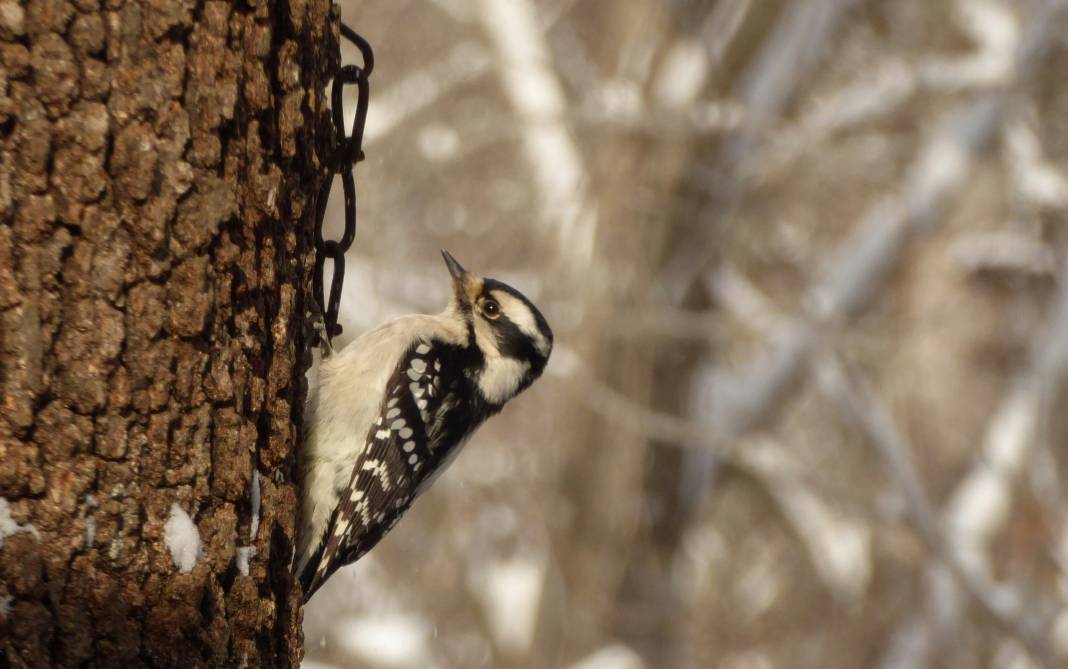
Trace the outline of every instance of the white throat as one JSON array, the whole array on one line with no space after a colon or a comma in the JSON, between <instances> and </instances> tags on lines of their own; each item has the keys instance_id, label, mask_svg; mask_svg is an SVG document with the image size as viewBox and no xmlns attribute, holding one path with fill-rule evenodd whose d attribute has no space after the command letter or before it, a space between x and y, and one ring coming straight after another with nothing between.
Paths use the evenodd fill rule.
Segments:
<instances>
[{"instance_id":1,"label":"white throat","mask_svg":"<svg viewBox=\"0 0 1068 669\"><path fill-rule=\"evenodd\" d=\"M529 370L530 364L511 358L497 356L487 357L484 368L478 373L477 382L479 389L486 400L493 404L504 404L516 394L520 382Z\"/></svg>"}]
</instances>

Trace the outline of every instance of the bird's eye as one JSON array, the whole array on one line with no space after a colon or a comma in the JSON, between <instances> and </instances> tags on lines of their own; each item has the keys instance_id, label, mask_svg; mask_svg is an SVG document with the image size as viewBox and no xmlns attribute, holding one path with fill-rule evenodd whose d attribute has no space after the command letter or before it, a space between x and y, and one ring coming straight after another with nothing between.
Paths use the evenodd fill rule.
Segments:
<instances>
[{"instance_id":1,"label":"bird's eye","mask_svg":"<svg viewBox=\"0 0 1068 669\"><path fill-rule=\"evenodd\" d=\"M483 302L482 309L484 315L489 319L494 320L498 318L501 312L499 303L492 299L488 299Z\"/></svg>"}]
</instances>

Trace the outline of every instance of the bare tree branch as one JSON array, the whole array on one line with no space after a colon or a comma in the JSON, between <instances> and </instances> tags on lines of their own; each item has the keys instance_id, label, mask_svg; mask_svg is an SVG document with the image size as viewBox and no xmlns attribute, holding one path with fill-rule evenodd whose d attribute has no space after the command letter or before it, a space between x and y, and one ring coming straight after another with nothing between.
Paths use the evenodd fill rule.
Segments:
<instances>
[{"instance_id":1,"label":"bare tree branch","mask_svg":"<svg viewBox=\"0 0 1068 669\"><path fill-rule=\"evenodd\" d=\"M831 592L846 603L857 604L866 591L872 575L871 532L867 526L831 509L814 488L803 480L800 465L789 450L769 439L758 438L749 441L744 448L740 448L732 462L759 480L778 506L782 515L790 524L799 540L805 547L818 575Z\"/></svg>"},{"instance_id":2,"label":"bare tree branch","mask_svg":"<svg viewBox=\"0 0 1068 669\"><path fill-rule=\"evenodd\" d=\"M934 508L911 461L912 450L870 389L858 378L850 374L835 357L826 354L816 364L816 375L822 390L830 396L845 416L860 428L885 464L895 484L900 488L913 524L930 551L950 572L956 581L999 627L1020 641L1040 665L1052 669L1059 666L1044 634L1045 621L1038 614L1041 609L1032 605L1013 587L993 584L986 575L976 570L963 559L962 544L951 532L948 537L943 525L937 521Z\"/></svg>"},{"instance_id":3,"label":"bare tree branch","mask_svg":"<svg viewBox=\"0 0 1068 669\"><path fill-rule=\"evenodd\" d=\"M479 16L486 31L493 41L503 85L523 129L523 144L532 169L540 203L540 218L545 225L546 235L554 237L555 251L565 264L565 268L576 276L590 269L597 229L597 217L594 205L587 193L589 178L580 152L571 137L566 123L567 103L560 83L553 69L551 56L535 10L530 0L483 0L480 5Z\"/></svg>"},{"instance_id":4,"label":"bare tree branch","mask_svg":"<svg viewBox=\"0 0 1068 669\"><path fill-rule=\"evenodd\" d=\"M485 49L476 43L464 42L455 46L443 57L433 60L425 67L411 73L384 90L375 92L375 104L369 107L364 139L365 146L370 146L379 141L413 117L430 108L444 96L458 87L474 80L491 70L491 61ZM355 109L352 105L346 124L351 124Z\"/></svg>"},{"instance_id":5,"label":"bare tree branch","mask_svg":"<svg viewBox=\"0 0 1068 669\"><path fill-rule=\"evenodd\" d=\"M1046 622L1037 614L1040 609L1029 605L1021 594L1006 586L990 583L988 575L969 564L963 551L967 545L954 533L947 534L912 462L912 451L890 416L863 381L848 372L836 355L823 351L816 353L812 365L821 390L830 397L848 419L859 427L885 464L893 480L901 492L913 524L926 545L963 588L1000 627L1022 642L1034 658L1046 667L1057 667L1057 662L1042 632ZM1049 332L1043 337L1037 357L1043 360L1042 369L1058 378L1068 360L1068 278L1066 275L1063 294ZM719 285L731 284L730 292L720 287L719 294L734 296L727 304L736 308L735 314L760 324L775 320L765 299L737 273L727 270L720 273ZM971 517L979 503L973 499L960 512L962 518ZM1028 384L1028 388L1039 385L1048 390L1049 380L1042 384ZM986 522L996 521L997 517L985 516ZM912 633L910 644L920 642ZM1006 512L1000 511L1002 521Z\"/></svg>"},{"instance_id":6,"label":"bare tree branch","mask_svg":"<svg viewBox=\"0 0 1068 669\"><path fill-rule=\"evenodd\" d=\"M1006 96L998 91L961 105L932 135L908 171L899 193L889 195L873 205L852 234L835 249L828 271L809 291L810 317L814 323L824 323L848 316L859 309L882 287L891 268L899 261L908 241L937 223L937 215L968 175L975 156L997 131L1006 108ZM738 375L739 403L714 411L709 423L723 426L727 435L746 431L774 409L787 386L796 379L814 344L813 326L804 318L784 321L767 337L769 352ZM1015 77L1024 79L1046 51L1054 34L1049 27L1068 3L1063 0L1052 0L1030 25L1016 54ZM715 295L714 276L710 287Z\"/></svg>"},{"instance_id":7,"label":"bare tree branch","mask_svg":"<svg viewBox=\"0 0 1068 669\"><path fill-rule=\"evenodd\" d=\"M1048 323L1030 352L1028 364L1012 384L991 419L984 436L982 452L968 476L958 485L947 506L947 524L960 556L970 568L984 574L990 571L987 554L991 540L1007 521L1014 485L1037 442L1037 434L1042 414L1050 409L1050 403L1068 371L1068 265L1061 271L1059 292Z\"/></svg>"}]
</instances>

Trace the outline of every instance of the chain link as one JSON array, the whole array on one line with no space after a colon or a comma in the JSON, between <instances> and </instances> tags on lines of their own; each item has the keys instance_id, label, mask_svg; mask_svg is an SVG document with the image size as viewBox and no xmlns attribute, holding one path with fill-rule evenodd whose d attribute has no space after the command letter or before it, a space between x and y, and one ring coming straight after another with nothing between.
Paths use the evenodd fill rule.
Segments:
<instances>
[{"instance_id":1,"label":"chain link","mask_svg":"<svg viewBox=\"0 0 1068 669\"><path fill-rule=\"evenodd\" d=\"M331 114L333 126L333 144L327 157L328 175L317 193L314 241L316 252L314 275L314 295L324 320L327 337L331 339L342 332L342 327L337 323L345 268L345 254L355 239L357 218L355 181L353 171L354 165L364 159L362 143L370 93L368 79L374 67L373 52L368 42L342 22L340 26L342 36L359 48L363 61L363 68L352 64L341 67L335 75L331 86ZM340 240L325 240L323 234L324 219L334 175L341 175L344 194L344 231ZM357 85L357 106L351 129L346 134L343 106L343 94L345 85ZM332 259L332 272L328 301L324 300L325 260Z\"/></svg>"}]
</instances>

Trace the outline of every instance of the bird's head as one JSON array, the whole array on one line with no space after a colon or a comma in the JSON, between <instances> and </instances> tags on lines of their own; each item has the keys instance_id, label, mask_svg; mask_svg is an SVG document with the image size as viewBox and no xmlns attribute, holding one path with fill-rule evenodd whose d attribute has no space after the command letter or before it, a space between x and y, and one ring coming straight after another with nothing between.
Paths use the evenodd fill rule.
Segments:
<instances>
[{"instance_id":1,"label":"bird's head","mask_svg":"<svg viewBox=\"0 0 1068 669\"><path fill-rule=\"evenodd\" d=\"M467 271L444 249L442 254L453 280L454 288L448 311L465 322L468 334L468 345L476 348L481 362L471 372L478 389L489 404L500 406L530 385L543 371L553 347L553 333L539 310L519 291L497 280L482 277Z\"/></svg>"}]
</instances>

